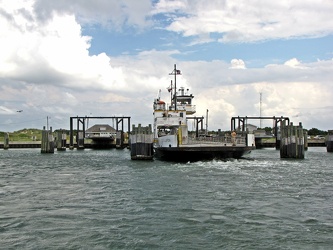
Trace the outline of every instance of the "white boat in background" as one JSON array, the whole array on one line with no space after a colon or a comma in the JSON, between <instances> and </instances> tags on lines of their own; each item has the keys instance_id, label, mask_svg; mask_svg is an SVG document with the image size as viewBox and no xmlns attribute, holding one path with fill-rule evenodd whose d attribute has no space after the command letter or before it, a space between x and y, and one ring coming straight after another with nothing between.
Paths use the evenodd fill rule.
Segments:
<instances>
[{"instance_id":1,"label":"white boat in background","mask_svg":"<svg viewBox=\"0 0 333 250\"><path fill-rule=\"evenodd\" d=\"M176 77L181 74L175 65L172 74L175 77L174 86L168 89L171 93L171 104L168 105L158 97L154 101L153 107L154 111L154 148L156 157L166 160L177 161L190 161L233 158L239 158L255 149L255 140L254 135L243 132L234 132L230 135L216 136L199 136L198 133L189 133L188 120L196 118L192 115L196 113L196 106L192 103L194 96L185 91L183 87L177 91L176 82Z\"/></svg>"}]
</instances>

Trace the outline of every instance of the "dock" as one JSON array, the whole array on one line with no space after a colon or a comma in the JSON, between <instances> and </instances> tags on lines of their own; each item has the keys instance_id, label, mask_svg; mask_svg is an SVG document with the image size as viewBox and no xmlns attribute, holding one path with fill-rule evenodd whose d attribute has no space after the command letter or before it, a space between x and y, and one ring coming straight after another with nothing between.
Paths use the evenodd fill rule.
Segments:
<instances>
[{"instance_id":1,"label":"dock","mask_svg":"<svg viewBox=\"0 0 333 250\"><path fill-rule=\"evenodd\" d=\"M12 148L41 148L41 141L9 141L9 149ZM257 148L271 148L276 147L275 137L271 139L267 140L261 140L259 143L259 147ZM308 147L326 147L326 145L325 140L318 140L312 139L314 140L308 140ZM96 148L93 142L85 141L84 145L86 149L87 148ZM4 145L3 141L0 141L0 149L4 149ZM129 147L128 142L124 141L124 147ZM71 147L68 141L66 141L66 148L67 148ZM74 148L77 148L77 144L75 143L73 144ZM114 145L110 148L116 148L116 144L111 144ZM258 143L257 141L256 144Z\"/></svg>"},{"instance_id":2,"label":"dock","mask_svg":"<svg viewBox=\"0 0 333 250\"><path fill-rule=\"evenodd\" d=\"M137 127L134 124L132 127L132 131L130 137L130 141L131 159L134 160L152 160L153 158L154 153L153 148L153 140L154 140L152 131L152 127L151 125L144 127L142 127L140 123Z\"/></svg>"},{"instance_id":3,"label":"dock","mask_svg":"<svg viewBox=\"0 0 333 250\"><path fill-rule=\"evenodd\" d=\"M264 148L276 148L276 142L275 138L269 138L271 139L266 139L256 140L256 147L257 149ZM307 143L308 147L325 147L326 145L325 140L319 140L311 139L313 140L308 140Z\"/></svg>"},{"instance_id":4,"label":"dock","mask_svg":"<svg viewBox=\"0 0 333 250\"><path fill-rule=\"evenodd\" d=\"M28 148L41 148L41 141L19 141L10 141L9 144L9 149ZM85 142L84 147L87 148L96 148L94 144L90 142ZM0 142L0 149L4 149L4 143L2 142ZM67 141L66 143L66 147L67 149L71 146L70 145ZM75 143L73 144L74 148L77 148L77 144ZM124 147L128 147L128 143L124 143ZM112 148L116 148L116 146L114 143Z\"/></svg>"}]
</instances>

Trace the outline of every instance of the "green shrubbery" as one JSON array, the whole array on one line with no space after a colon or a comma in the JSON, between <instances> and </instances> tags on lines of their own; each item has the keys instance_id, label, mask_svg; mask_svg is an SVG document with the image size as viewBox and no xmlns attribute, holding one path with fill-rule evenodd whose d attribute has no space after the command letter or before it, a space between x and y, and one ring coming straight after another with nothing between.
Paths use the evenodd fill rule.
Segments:
<instances>
[{"instance_id":1,"label":"green shrubbery","mask_svg":"<svg viewBox=\"0 0 333 250\"><path fill-rule=\"evenodd\" d=\"M20 130L12 132L9 133L9 140L12 141L40 141L42 136L42 130L36 129L25 129L27 128ZM4 136L5 132L1 131L0 132L0 141L3 141Z\"/></svg>"}]
</instances>

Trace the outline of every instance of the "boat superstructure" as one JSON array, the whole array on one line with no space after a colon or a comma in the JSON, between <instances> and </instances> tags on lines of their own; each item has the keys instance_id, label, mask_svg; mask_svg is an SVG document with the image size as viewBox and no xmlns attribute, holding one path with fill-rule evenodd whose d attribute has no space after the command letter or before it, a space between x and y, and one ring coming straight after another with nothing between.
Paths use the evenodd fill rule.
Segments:
<instances>
[{"instance_id":1,"label":"boat superstructure","mask_svg":"<svg viewBox=\"0 0 333 250\"><path fill-rule=\"evenodd\" d=\"M176 79L177 75L181 74L180 70L177 70L176 66L171 74L175 76L174 84L168 89L171 94L171 102L169 105L160 99L160 94L154 101L153 107L154 111L154 148L157 157L167 160L182 161L189 161L210 159L219 158L239 158L250 151L255 148L254 135L243 133L233 133L229 135L211 137L206 135L200 136L196 133L189 133L188 128L188 120L191 119L196 112L196 106L192 104L194 96L182 87L177 90Z\"/></svg>"}]
</instances>

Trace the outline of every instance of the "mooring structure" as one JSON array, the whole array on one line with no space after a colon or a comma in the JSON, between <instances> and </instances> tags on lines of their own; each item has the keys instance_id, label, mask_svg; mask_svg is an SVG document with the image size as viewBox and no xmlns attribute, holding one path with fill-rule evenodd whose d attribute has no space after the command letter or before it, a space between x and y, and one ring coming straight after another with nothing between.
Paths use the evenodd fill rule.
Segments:
<instances>
[{"instance_id":1,"label":"mooring structure","mask_svg":"<svg viewBox=\"0 0 333 250\"><path fill-rule=\"evenodd\" d=\"M328 130L328 134L326 140L326 144L327 152L333 152L333 130Z\"/></svg>"},{"instance_id":2,"label":"mooring structure","mask_svg":"<svg viewBox=\"0 0 333 250\"><path fill-rule=\"evenodd\" d=\"M246 131L247 126L248 124L248 120L272 120L273 122L273 132L276 142L276 149L280 148L280 139L278 134L279 128L278 130L278 126L282 126L280 125L285 124L289 125L291 120L287 117L281 116L280 117L276 116L263 116L265 117L259 116L238 116L236 117L232 117L231 120L231 131Z\"/></svg>"},{"instance_id":3,"label":"mooring structure","mask_svg":"<svg viewBox=\"0 0 333 250\"><path fill-rule=\"evenodd\" d=\"M127 131L129 134L130 130L130 121L131 117L127 116L120 116L122 117L114 116L78 116L74 117L70 117L70 139L69 148L72 149L74 148L74 132L73 128L74 124L74 120L76 121L77 135L76 140L77 144L77 148L84 148L84 141L86 128L88 125L88 121L92 119L108 119L113 121L114 122L115 121L116 130L118 136L118 134L122 135L124 130L124 125L126 121L127 123ZM119 143L123 143L120 140L119 141Z\"/></svg>"},{"instance_id":4,"label":"mooring structure","mask_svg":"<svg viewBox=\"0 0 333 250\"><path fill-rule=\"evenodd\" d=\"M41 153L54 153L54 138L52 132L52 127L49 128L51 129L45 129L45 127L44 125L42 132L41 149Z\"/></svg>"},{"instance_id":5,"label":"mooring structure","mask_svg":"<svg viewBox=\"0 0 333 250\"><path fill-rule=\"evenodd\" d=\"M200 124L200 129L202 132L203 128L203 123L204 117L202 116L200 117L188 117L185 119L189 120L193 120L195 123L195 131L196 137L199 137L199 126Z\"/></svg>"},{"instance_id":6,"label":"mooring structure","mask_svg":"<svg viewBox=\"0 0 333 250\"><path fill-rule=\"evenodd\" d=\"M154 155L153 146L154 137L153 135L151 123L149 126L143 127L142 127L140 123L137 128L134 124L132 127L132 131L130 135L130 139L131 159L134 160L152 160Z\"/></svg>"},{"instance_id":7,"label":"mooring structure","mask_svg":"<svg viewBox=\"0 0 333 250\"><path fill-rule=\"evenodd\" d=\"M304 136L302 124L300 122L298 126L295 126L291 123L287 125L283 122L281 128L281 138L280 153L280 157L283 158L289 158L304 159L304 149L305 151L304 142Z\"/></svg>"}]
</instances>

